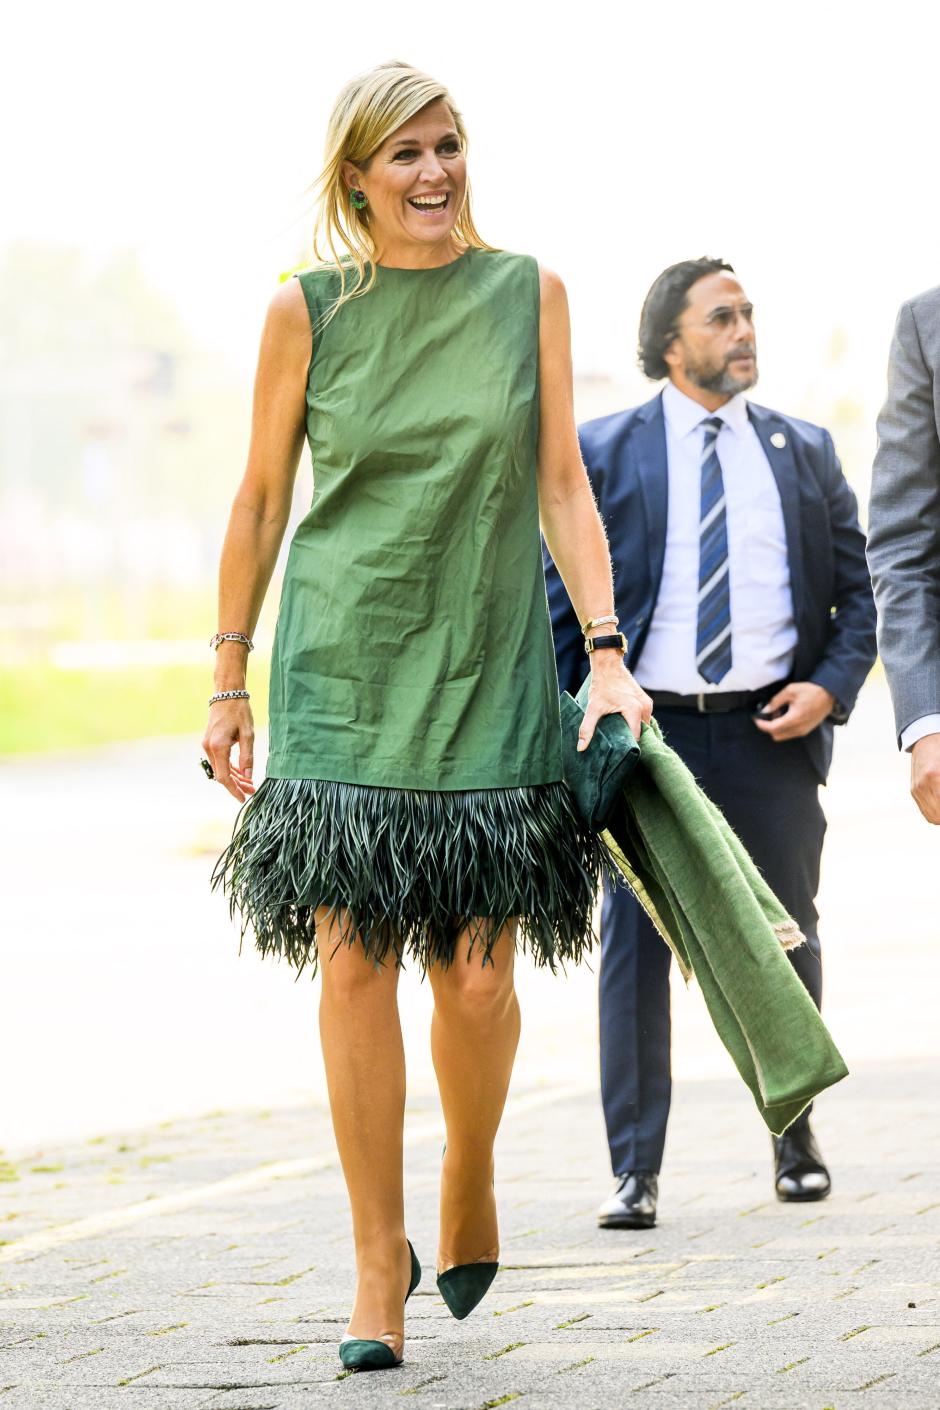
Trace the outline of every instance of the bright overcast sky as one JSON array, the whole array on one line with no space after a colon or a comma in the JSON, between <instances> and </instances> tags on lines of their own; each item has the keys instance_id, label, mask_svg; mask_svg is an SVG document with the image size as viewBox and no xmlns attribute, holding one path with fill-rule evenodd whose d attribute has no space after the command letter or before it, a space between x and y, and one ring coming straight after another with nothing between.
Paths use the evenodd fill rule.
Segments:
<instances>
[{"instance_id":1,"label":"bright overcast sky","mask_svg":"<svg viewBox=\"0 0 940 1410\"><path fill-rule=\"evenodd\" d=\"M492 243L534 253L566 278L572 303L578 371L625 379L646 395L632 364L638 307L649 282L664 265L682 257L718 253L734 263L758 309L763 376L758 398L792 411L811 401L836 329L848 339L839 378L866 409L878 407L894 311L902 298L940 281L937 108L940 8L932 3L726 3L631 3L516 6L507 3L307 4L270 0L264 7L174 0L147 7L94 1L18 8L5 22L6 60L0 103L4 124L6 214L0 238L60 239L95 251L137 247L152 278L180 304L192 328L250 368L264 310L280 270L296 263L308 231L303 191L318 170L327 111L345 78L385 58L403 58L447 82L468 121L478 226Z\"/></svg>"}]
</instances>

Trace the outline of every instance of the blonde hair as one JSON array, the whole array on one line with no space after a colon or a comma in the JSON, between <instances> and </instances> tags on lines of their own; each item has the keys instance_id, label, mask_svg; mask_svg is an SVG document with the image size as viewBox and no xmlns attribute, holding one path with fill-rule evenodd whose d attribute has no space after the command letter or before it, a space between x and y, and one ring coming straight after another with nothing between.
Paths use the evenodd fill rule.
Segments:
<instances>
[{"instance_id":1,"label":"blonde hair","mask_svg":"<svg viewBox=\"0 0 940 1410\"><path fill-rule=\"evenodd\" d=\"M433 78L399 61L389 61L349 81L338 96L328 123L323 169L313 186L318 198L313 238L314 258L339 269L341 294L324 319L324 326L345 302L368 293L376 281L375 246L369 226L369 211L355 209L341 171L346 161L366 171L377 150L390 135L431 103L442 100L450 109L463 151L467 150L467 135L463 120L447 89ZM453 228L456 238L470 248L491 249L481 238L473 221L469 181L464 201ZM347 274L355 269L356 283L347 288Z\"/></svg>"}]
</instances>

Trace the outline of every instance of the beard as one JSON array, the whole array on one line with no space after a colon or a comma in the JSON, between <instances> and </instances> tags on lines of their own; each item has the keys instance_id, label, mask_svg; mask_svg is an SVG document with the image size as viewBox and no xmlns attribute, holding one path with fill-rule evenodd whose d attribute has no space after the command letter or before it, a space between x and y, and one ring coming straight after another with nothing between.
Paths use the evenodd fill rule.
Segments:
<instances>
[{"instance_id":1,"label":"beard","mask_svg":"<svg viewBox=\"0 0 940 1410\"><path fill-rule=\"evenodd\" d=\"M752 388L758 380L758 372L756 360L756 350L753 344L746 344L736 349L723 360L719 366L709 362L687 362L685 370L690 381L703 390L722 395L731 395ZM733 359L749 352L755 358L753 372L743 374L733 372Z\"/></svg>"}]
</instances>

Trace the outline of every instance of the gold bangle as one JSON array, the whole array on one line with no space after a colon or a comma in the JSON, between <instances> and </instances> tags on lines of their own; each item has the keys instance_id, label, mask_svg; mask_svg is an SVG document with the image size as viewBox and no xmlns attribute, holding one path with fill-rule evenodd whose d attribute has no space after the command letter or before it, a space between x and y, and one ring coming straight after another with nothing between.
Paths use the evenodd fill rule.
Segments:
<instances>
[{"instance_id":1,"label":"gold bangle","mask_svg":"<svg viewBox=\"0 0 940 1410\"><path fill-rule=\"evenodd\" d=\"M586 635L587 632L597 626L610 625L616 625L620 622L616 612L602 616L589 618L581 627L582 633Z\"/></svg>"}]
</instances>

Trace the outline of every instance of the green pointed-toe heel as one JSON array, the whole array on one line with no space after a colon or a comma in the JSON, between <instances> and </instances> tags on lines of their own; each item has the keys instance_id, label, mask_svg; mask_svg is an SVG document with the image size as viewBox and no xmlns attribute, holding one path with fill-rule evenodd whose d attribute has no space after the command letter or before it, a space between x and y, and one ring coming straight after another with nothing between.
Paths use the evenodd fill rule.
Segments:
<instances>
[{"instance_id":1,"label":"green pointed-toe heel","mask_svg":"<svg viewBox=\"0 0 940 1410\"><path fill-rule=\"evenodd\" d=\"M345 1369L359 1371L393 1368L401 1363L391 1347L385 1341L344 1337L339 1345L339 1357Z\"/></svg>"},{"instance_id":2,"label":"green pointed-toe heel","mask_svg":"<svg viewBox=\"0 0 940 1410\"><path fill-rule=\"evenodd\" d=\"M452 1315L459 1320L465 1319L484 1297L496 1276L499 1266L498 1262L487 1261L453 1266L437 1276L437 1286Z\"/></svg>"},{"instance_id":3,"label":"green pointed-toe heel","mask_svg":"<svg viewBox=\"0 0 940 1410\"><path fill-rule=\"evenodd\" d=\"M436 1280L440 1293L453 1316L459 1320L465 1319L483 1298L494 1280L499 1268L498 1262L486 1261L455 1266L438 1275ZM442 1150L442 1161L446 1153L447 1144L445 1140Z\"/></svg>"},{"instance_id":4,"label":"green pointed-toe heel","mask_svg":"<svg viewBox=\"0 0 940 1410\"><path fill-rule=\"evenodd\" d=\"M339 1344L339 1357L345 1369L359 1371L391 1368L401 1364L402 1357L396 1356L391 1346L386 1341L375 1339L364 1339L351 1336L344 1336ZM421 1266L409 1239L408 1244L411 1260L411 1274L409 1286L405 1298L405 1302L410 1298L421 1278Z\"/></svg>"}]
</instances>

